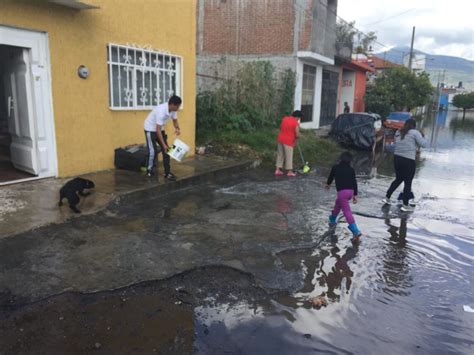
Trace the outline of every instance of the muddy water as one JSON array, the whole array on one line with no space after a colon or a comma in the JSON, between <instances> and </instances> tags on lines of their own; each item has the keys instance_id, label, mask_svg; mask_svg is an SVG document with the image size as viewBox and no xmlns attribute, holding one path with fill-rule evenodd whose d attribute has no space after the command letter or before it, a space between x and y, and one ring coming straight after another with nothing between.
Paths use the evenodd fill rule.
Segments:
<instances>
[{"instance_id":1,"label":"muddy water","mask_svg":"<svg viewBox=\"0 0 474 355\"><path fill-rule=\"evenodd\" d=\"M456 113L445 113L419 121L432 145L422 153L414 186L414 192L419 203L414 214L401 214L396 205L385 209L379 202L393 175L391 158L379 158L374 167L366 156L359 156L356 162L361 178L361 203L354 207L357 221L364 233L363 241L357 248L351 245L344 223L340 223L334 233L327 233L316 248L283 251L278 256L284 270L299 270L304 281L300 288L290 294L256 306L245 302L230 308L225 305L200 310L201 316L196 318L197 327L206 326L210 331L206 336L198 337L195 342L197 353L213 353L224 348L233 353L281 353L294 354L321 351L329 353L372 353L401 354L422 353L439 354L456 353L468 354L474 352L474 313L464 312L463 305L474 307L474 232L474 179L474 120L470 118L463 122ZM327 301L327 305L316 310L307 300L322 295ZM247 187L246 194L265 192ZM308 218L312 215L306 211L301 211Z\"/></svg>"},{"instance_id":2,"label":"muddy water","mask_svg":"<svg viewBox=\"0 0 474 355\"><path fill-rule=\"evenodd\" d=\"M305 354L310 352L371 354L452 353L471 354L474 350L474 313L464 312L463 305L474 307L473 268L474 255L473 182L474 116L463 121L449 113L419 121L433 146L422 152L413 189L419 204L413 214L401 214L397 206L383 207L380 202L393 177L392 160L388 157L357 156L355 164L359 176L360 202L352 208L364 236L360 246L352 247L346 224L341 220L335 230L327 230L327 218L336 192L322 189L326 171L318 166L311 174L294 179L274 178L269 171L221 184L190 189L166 196L142 195L128 197L101 213L62 225L54 226L10 239L3 262L9 293L0 291L0 353L192 353ZM92 293L66 293L24 306L14 304L59 293L70 288L81 291L117 289ZM316 309L309 300L320 295L328 303Z\"/></svg>"}]
</instances>

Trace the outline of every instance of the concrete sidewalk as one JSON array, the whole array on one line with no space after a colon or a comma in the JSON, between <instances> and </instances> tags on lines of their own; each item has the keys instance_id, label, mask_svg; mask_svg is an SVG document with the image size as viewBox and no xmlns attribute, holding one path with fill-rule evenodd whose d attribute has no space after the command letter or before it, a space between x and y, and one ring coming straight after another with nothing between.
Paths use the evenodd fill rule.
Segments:
<instances>
[{"instance_id":1,"label":"concrete sidewalk","mask_svg":"<svg viewBox=\"0 0 474 355\"><path fill-rule=\"evenodd\" d=\"M180 164L175 162L173 166L173 171L178 177L177 182L168 182L162 177L147 178L144 174L123 170L112 170L102 171L81 176L94 181L96 187L90 196L82 198L78 208L82 211L82 215L87 214L92 214L104 208L116 197L138 191L149 189L156 189L164 191L179 188L210 179L224 177L250 167L252 163L251 161L241 162L214 157L197 156L187 159ZM47 179L4 186L0 186L0 238L20 233L53 223L61 223L71 218L79 216L71 212L66 202L62 207L58 207L59 190L65 182L72 178L58 179Z\"/></svg>"}]
</instances>

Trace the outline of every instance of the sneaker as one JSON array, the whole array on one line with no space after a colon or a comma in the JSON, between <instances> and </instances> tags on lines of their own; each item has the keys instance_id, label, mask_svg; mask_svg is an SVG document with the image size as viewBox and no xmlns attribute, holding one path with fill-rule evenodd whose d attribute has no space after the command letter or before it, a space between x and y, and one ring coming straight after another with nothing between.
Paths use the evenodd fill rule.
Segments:
<instances>
[{"instance_id":1,"label":"sneaker","mask_svg":"<svg viewBox=\"0 0 474 355\"><path fill-rule=\"evenodd\" d=\"M329 226L336 226L337 224L337 216L331 215L329 217Z\"/></svg>"},{"instance_id":2,"label":"sneaker","mask_svg":"<svg viewBox=\"0 0 474 355\"><path fill-rule=\"evenodd\" d=\"M147 170L146 175L148 177L153 177L154 176L154 172L150 170Z\"/></svg>"},{"instance_id":3,"label":"sneaker","mask_svg":"<svg viewBox=\"0 0 474 355\"><path fill-rule=\"evenodd\" d=\"M409 205L413 207L415 207L417 205L417 201L413 200L415 199L410 199L409 201Z\"/></svg>"},{"instance_id":4,"label":"sneaker","mask_svg":"<svg viewBox=\"0 0 474 355\"><path fill-rule=\"evenodd\" d=\"M170 173L172 172L168 173L164 175L165 179L169 180L170 181L176 181L177 177L172 173Z\"/></svg>"},{"instance_id":5,"label":"sneaker","mask_svg":"<svg viewBox=\"0 0 474 355\"><path fill-rule=\"evenodd\" d=\"M382 199L382 202L386 205L391 205L392 203L391 199L387 197L386 197Z\"/></svg>"},{"instance_id":6,"label":"sneaker","mask_svg":"<svg viewBox=\"0 0 474 355\"><path fill-rule=\"evenodd\" d=\"M362 234L358 234L360 235L354 236L351 238L351 242L354 244L358 244L360 242L360 238Z\"/></svg>"},{"instance_id":7,"label":"sneaker","mask_svg":"<svg viewBox=\"0 0 474 355\"><path fill-rule=\"evenodd\" d=\"M400 209L401 211L406 212L413 212L415 210L413 206L407 205L402 205L402 207Z\"/></svg>"},{"instance_id":8,"label":"sneaker","mask_svg":"<svg viewBox=\"0 0 474 355\"><path fill-rule=\"evenodd\" d=\"M276 169L274 175L277 176L281 176L285 174L280 170L280 169Z\"/></svg>"},{"instance_id":9,"label":"sneaker","mask_svg":"<svg viewBox=\"0 0 474 355\"><path fill-rule=\"evenodd\" d=\"M296 177L297 175L295 172L291 171L287 173L287 176L290 177Z\"/></svg>"}]
</instances>

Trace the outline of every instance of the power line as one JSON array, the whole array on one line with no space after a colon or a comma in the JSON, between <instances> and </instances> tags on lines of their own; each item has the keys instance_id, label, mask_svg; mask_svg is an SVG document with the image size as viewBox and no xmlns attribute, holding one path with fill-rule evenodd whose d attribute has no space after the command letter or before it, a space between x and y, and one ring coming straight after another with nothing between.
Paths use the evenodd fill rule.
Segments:
<instances>
[{"instance_id":1,"label":"power line","mask_svg":"<svg viewBox=\"0 0 474 355\"><path fill-rule=\"evenodd\" d=\"M394 18L402 15L417 9L418 8L413 8L408 10L407 10L397 14L393 15L381 20L374 22L366 24L362 24L361 26L365 26L377 24Z\"/></svg>"}]
</instances>

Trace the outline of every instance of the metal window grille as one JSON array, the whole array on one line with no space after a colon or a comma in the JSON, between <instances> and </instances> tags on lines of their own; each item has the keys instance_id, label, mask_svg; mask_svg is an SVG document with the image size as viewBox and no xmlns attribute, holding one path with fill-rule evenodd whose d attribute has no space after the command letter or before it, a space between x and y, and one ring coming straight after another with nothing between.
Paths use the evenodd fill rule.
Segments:
<instances>
[{"instance_id":1,"label":"metal window grille","mask_svg":"<svg viewBox=\"0 0 474 355\"><path fill-rule=\"evenodd\" d=\"M157 105L168 101L169 97L173 95L181 95L181 83L182 77L181 73L182 61L182 57L161 52L145 49L113 44L109 44L107 50L107 60L109 72L109 107L114 110L147 110L152 108Z\"/></svg>"}]
</instances>

